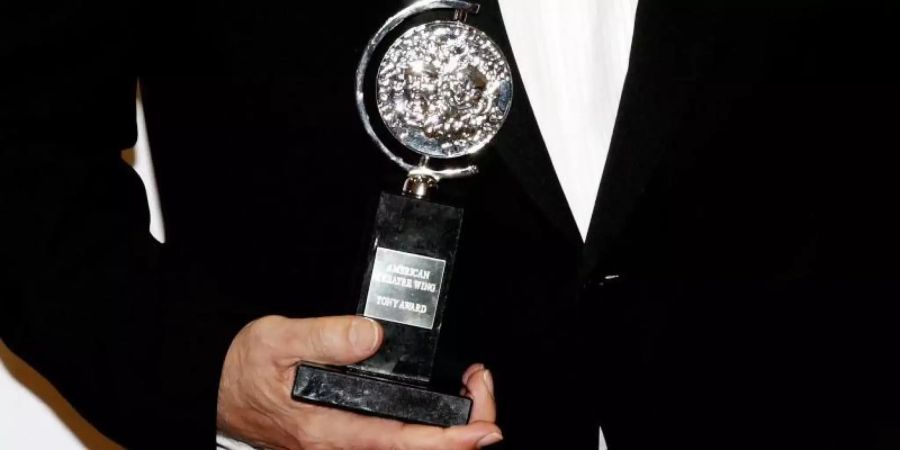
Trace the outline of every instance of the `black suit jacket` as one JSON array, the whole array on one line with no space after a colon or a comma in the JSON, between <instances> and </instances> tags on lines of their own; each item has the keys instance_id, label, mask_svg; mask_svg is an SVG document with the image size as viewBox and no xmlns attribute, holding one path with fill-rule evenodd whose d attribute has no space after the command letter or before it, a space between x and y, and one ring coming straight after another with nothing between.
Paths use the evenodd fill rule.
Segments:
<instances>
[{"instance_id":1,"label":"black suit jacket","mask_svg":"<svg viewBox=\"0 0 900 450\"><path fill-rule=\"evenodd\" d=\"M506 448L596 448L599 424L611 448L897 448L897 300L895 150L897 84L894 4L640 1L629 70L587 243L582 244L537 128L520 78L508 123L477 161L482 173L471 179L443 182L436 200L465 208L465 222L438 354L438 384L453 385L467 363L484 361L494 373ZM405 175L373 148L357 119L352 91L354 70L366 40L402 3L198 2L20 3L4 7L1 45L5 81L0 88L0 196L3 229L0 331L5 342L51 379L81 412L112 437L135 449L175 438L178 445L212 445L218 372L230 339L245 322L263 315L313 316L354 311L375 203L380 190L397 191ZM134 141L134 88L140 78L168 239L164 247L149 238L143 188L118 153ZM469 22L487 31L513 59L495 0L487 0Z\"/></svg>"}]
</instances>

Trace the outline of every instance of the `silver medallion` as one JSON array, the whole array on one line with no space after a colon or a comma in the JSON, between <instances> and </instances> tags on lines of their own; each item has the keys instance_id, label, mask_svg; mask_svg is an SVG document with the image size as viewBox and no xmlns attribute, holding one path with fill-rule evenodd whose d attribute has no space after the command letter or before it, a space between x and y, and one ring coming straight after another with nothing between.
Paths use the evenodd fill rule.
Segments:
<instances>
[{"instance_id":1,"label":"silver medallion","mask_svg":"<svg viewBox=\"0 0 900 450\"><path fill-rule=\"evenodd\" d=\"M459 178L475 174L479 169L465 157L483 149L499 131L510 109L513 95L513 84L510 67L500 48L483 32L464 23L469 14L477 14L480 8L478 4L460 0L420 0L408 6L387 20L369 41L362 54L356 73L356 106L366 132L379 149L392 161L409 173L403 189L405 194L422 198L443 179ZM381 42L407 19L418 14L436 10L451 10L454 19L429 22L409 29L389 45L374 75L375 105L384 126L397 141L418 156L414 161L394 150L394 143L383 141L370 117L366 101L367 69ZM449 163L439 163L435 160L451 160L461 158Z\"/></svg>"},{"instance_id":2,"label":"silver medallion","mask_svg":"<svg viewBox=\"0 0 900 450\"><path fill-rule=\"evenodd\" d=\"M387 128L405 146L426 156L438 158L454 158L474 153L486 145L499 130L509 110L512 97L512 84L510 68L500 49L487 35L475 28L457 21L437 21L424 24L408 30L389 47L380 65L376 78L378 110Z\"/></svg>"}]
</instances>

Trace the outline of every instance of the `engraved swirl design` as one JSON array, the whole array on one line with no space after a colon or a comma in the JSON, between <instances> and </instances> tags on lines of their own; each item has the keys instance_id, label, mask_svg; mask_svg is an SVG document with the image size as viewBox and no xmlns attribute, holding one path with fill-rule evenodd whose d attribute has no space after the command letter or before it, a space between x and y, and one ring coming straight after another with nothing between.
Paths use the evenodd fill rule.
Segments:
<instances>
[{"instance_id":1,"label":"engraved swirl design","mask_svg":"<svg viewBox=\"0 0 900 450\"><path fill-rule=\"evenodd\" d=\"M427 23L408 30L389 47L381 62L377 75L377 108L386 126L399 141L412 150L430 157L453 158L473 153L481 149L496 135L508 113L512 96L512 83L509 65L498 46L483 32L460 22L437 21Z\"/></svg>"}]
</instances>

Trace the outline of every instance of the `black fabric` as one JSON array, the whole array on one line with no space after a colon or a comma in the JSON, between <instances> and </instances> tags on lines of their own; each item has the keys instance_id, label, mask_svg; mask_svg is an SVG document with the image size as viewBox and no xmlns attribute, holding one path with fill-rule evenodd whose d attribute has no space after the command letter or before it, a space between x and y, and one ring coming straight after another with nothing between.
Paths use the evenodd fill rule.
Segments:
<instances>
[{"instance_id":1,"label":"black fabric","mask_svg":"<svg viewBox=\"0 0 900 450\"><path fill-rule=\"evenodd\" d=\"M631 64L588 240L583 246L554 175L520 79L507 126L477 160L482 172L473 179L442 182L437 200L466 208L466 217L435 369L451 386L467 364L483 360L494 372L505 448L597 448L597 425L602 425L610 448L898 448L896 365L898 280L894 132L897 117L896 6L887 3L640 1ZM381 190L398 191L404 176L371 145L356 117L352 86L356 64L366 40L403 2L329 3L201 2L29 3L4 6L0 29L4 82L0 88L0 202L3 217L1 332L5 342L51 379L100 430L132 448L148 447L155 435L212 446L218 373L229 340L243 323L261 315L309 316L353 312L375 205ZM133 86L140 78L168 238L162 247L148 237L144 192L117 152L134 141ZM469 20L490 33L512 57L495 0Z\"/></svg>"}]
</instances>

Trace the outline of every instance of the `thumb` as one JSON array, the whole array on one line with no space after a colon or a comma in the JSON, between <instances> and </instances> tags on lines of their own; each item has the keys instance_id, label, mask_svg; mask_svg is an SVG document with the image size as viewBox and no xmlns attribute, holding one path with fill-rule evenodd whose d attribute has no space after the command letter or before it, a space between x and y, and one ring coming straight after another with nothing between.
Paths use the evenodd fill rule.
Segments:
<instances>
[{"instance_id":1,"label":"thumb","mask_svg":"<svg viewBox=\"0 0 900 450\"><path fill-rule=\"evenodd\" d=\"M358 316L332 316L306 319L291 319L286 322L284 330L290 351L301 360L320 364L341 365L349 364L368 358L379 348L383 339L382 327L374 320Z\"/></svg>"}]
</instances>

